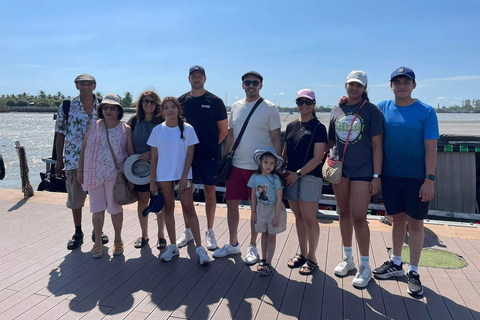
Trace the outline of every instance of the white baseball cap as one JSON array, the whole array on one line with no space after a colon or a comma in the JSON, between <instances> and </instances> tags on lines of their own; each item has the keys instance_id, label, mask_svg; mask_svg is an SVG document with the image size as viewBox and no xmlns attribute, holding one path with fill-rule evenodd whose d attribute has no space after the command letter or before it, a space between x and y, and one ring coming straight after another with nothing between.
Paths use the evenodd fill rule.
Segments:
<instances>
[{"instance_id":1,"label":"white baseball cap","mask_svg":"<svg viewBox=\"0 0 480 320\"><path fill-rule=\"evenodd\" d=\"M353 82L357 82L363 85L364 86L366 86L368 82L366 73L364 71L358 70L352 70L347 77L346 82L347 83Z\"/></svg>"}]
</instances>

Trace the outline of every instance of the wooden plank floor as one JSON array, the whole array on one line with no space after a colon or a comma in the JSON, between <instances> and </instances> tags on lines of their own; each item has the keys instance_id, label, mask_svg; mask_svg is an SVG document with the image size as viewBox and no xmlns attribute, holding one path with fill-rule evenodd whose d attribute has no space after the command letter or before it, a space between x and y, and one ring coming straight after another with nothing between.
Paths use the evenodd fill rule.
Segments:
<instances>
[{"instance_id":1,"label":"wooden plank floor","mask_svg":"<svg viewBox=\"0 0 480 320\"><path fill-rule=\"evenodd\" d=\"M275 256L272 264L276 270L270 277L259 277L254 266L246 266L241 255L215 260L207 266L199 266L193 244L181 249L179 257L169 262L160 261L155 242L157 232L154 214L149 215L150 245L140 250L133 248L133 242L139 235L139 225L134 205L125 206L123 236L126 245L124 256L111 257L111 243L106 245L102 259L92 259L89 251L92 246L89 235L92 228L87 206L83 211L85 242L80 250L66 251L66 243L73 230L72 215L65 206L65 194L38 193L28 200L23 200L19 191L0 190L0 319L199 319L435 319L480 319L480 237L478 228L468 228L428 225L425 238L425 247L447 250L464 257L468 264L466 268L451 270L420 267L420 273L425 293L424 298L416 299L407 294L406 278L379 281L374 279L363 291L351 287L354 271L342 278L335 276L332 271L342 256L341 239L337 221L320 220L320 239L317 251L319 270L309 277L300 276L297 269L290 270L285 262L298 251L298 243L293 215L289 215L287 230L278 236ZM382 264L388 257L385 247L391 247L390 227L369 219L371 231L371 267ZM220 245L229 240L225 208L218 207L215 232ZM239 237L243 255L250 240L249 211L241 210ZM200 204L197 209L203 236L206 226L204 207ZM113 227L107 213L104 232L113 239ZM177 235L183 230L183 218L176 214ZM354 255L358 260L358 249L354 248Z\"/></svg>"}]
</instances>

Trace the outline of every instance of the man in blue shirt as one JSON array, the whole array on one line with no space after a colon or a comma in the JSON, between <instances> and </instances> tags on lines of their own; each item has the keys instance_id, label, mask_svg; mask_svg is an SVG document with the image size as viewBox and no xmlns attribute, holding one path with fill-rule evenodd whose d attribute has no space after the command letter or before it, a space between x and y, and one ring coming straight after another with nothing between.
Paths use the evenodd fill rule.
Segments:
<instances>
[{"instance_id":1,"label":"man in blue shirt","mask_svg":"<svg viewBox=\"0 0 480 320\"><path fill-rule=\"evenodd\" d=\"M394 100L381 102L378 106L384 115L384 155L382 175L382 188L384 203L388 214L393 216L392 238L393 242L393 253L390 260L374 270L373 274L378 278L383 279L404 275L401 254L408 221L410 256L410 267L407 274L408 280L408 293L415 295L423 295L423 290L418 273L418 266L424 239L424 226L423 219L427 218L429 203L434 196L434 187L437 141L439 137L438 123L434 108L412 97L412 91L416 88L415 73L410 68L400 67L391 74L390 86L395 96Z\"/></svg>"}]
</instances>

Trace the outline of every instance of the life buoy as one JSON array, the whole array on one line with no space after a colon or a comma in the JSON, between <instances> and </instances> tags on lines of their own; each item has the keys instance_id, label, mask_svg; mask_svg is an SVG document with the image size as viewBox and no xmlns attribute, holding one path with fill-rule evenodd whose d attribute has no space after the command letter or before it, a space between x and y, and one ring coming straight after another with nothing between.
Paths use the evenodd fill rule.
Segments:
<instances>
[{"instance_id":1,"label":"life buoy","mask_svg":"<svg viewBox=\"0 0 480 320\"><path fill-rule=\"evenodd\" d=\"M0 155L0 180L4 180L3 179L5 176L5 167L2 155Z\"/></svg>"}]
</instances>

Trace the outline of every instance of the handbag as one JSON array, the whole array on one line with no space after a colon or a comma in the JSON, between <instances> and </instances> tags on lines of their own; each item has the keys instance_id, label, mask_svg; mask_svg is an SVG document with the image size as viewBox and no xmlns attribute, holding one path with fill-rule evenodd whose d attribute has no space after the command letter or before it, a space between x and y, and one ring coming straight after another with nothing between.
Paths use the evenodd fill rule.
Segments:
<instances>
[{"instance_id":1,"label":"handbag","mask_svg":"<svg viewBox=\"0 0 480 320\"><path fill-rule=\"evenodd\" d=\"M233 157L243 135L247 125L253 113L259 105L263 102L263 98L260 97L257 101L248 115L234 144L231 151L223 158L218 168L215 173L214 178L216 180L220 183L225 183L229 177L233 164Z\"/></svg>"},{"instance_id":2,"label":"handbag","mask_svg":"<svg viewBox=\"0 0 480 320\"><path fill-rule=\"evenodd\" d=\"M105 121L103 121L105 126L106 133L108 145L114 161L115 167L118 173L117 174L116 180L114 188L114 196L116 203L120 205L124 205L133 203L137 201L137 196L134 190L131 190L129 186L128 181L123 173L119 172L119 166L115 155L112 147L109 140L108 129L107 125Z\"/></svg>"},{"instance_id":3,"label":"handbag","mask_svg":"<svg viewBox=\"0 0 480 320\"><path fill-rule=\"evenodd\" d=\"M343 162L346 152L349 141L350 134L354 123L359 114L360 111L366 103L365 99L358 111L352 120L347 137L343 152L342 159L340 160L333 160L327 155L326 160L322 168L322 173L324 180L325 180L333 184L339 184L342 178Z\"/></svg>"}]
</instances>

